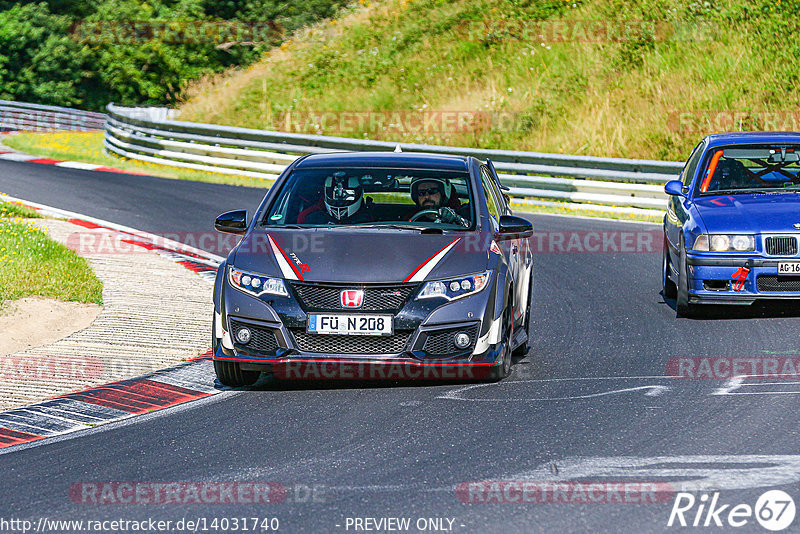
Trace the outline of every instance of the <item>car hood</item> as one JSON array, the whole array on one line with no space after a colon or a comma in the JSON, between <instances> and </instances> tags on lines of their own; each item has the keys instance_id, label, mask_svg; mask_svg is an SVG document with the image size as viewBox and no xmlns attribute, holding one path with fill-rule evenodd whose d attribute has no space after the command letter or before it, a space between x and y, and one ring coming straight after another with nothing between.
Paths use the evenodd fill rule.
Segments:
<instances>
[{"instance_id":1,"label":"car hood","mask_svg":"<svg viewBox=\"0 0 800 534\"><path fill-rule=\"evenodd\" d=\"M781 193L779 194L747 194L706 197L695 200L695 205L709 233L782 233L798 231L792 225L800 223L800 193Z\"/></svg>"},{"instance_id":2,"label":"car hood","mask_svg":"<svg viewBox=\"0 0 800 534\"><path fill-rule=\"evenodd\" d=\"M442 234L421 234L416 231L371 228L360 230L331 230L327 229L254 231L248 234L236 248L234 264L237 268L283 278L310 281L359 283L410 282L445 278L479 272L487 268L488 260L487 247L479 247L481 234L473 232L454 232Z\"/></svg>"}]
</instances>

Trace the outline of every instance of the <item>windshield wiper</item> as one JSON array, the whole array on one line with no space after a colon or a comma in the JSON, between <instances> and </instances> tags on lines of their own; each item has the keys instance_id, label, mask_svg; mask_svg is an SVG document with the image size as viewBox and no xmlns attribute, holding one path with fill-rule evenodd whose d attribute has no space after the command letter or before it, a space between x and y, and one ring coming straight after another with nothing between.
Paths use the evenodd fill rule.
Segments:
<instances>
[{"instance_id":1,"label":"windshield wiper","mask_svg":"<svg viewBox=\"0 0 800 534\"><path fill-rule=\"evenodd\" d=\"M725 194L752 193L761 194L766 194L770 192L770 190L766 190L762 188L744 188L740 189L724 189L722 190L710 191L702 196L709 196Z\"/></svg>"}]
</instances>

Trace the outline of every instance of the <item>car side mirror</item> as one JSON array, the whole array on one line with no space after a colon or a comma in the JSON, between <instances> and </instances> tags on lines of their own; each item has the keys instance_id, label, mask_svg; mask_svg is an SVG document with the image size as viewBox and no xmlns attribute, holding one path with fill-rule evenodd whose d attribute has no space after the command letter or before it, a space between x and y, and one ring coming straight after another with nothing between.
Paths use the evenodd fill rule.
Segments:
<instances>
[{"instance_id":1,"label":"car side mirror","mask_svg":"<svg viewBox=\"0 0 800 534\"><path fill-rule=\"evenodd\" d=\"M216 218L214 225L215 230L225 233L236 234L244 234L247 229L247 210L236 210L223 213Z\"/></svg>"},{"instance_id":2,"label":"car side mirror","mask_svg":"<svg viewBox=\"0 0 800 534\"><path fill-rule=\"evenodd\" d=\"M680 196L684 198L688 196L683 189L683 183L679 180L671 180L665 184L664 189L665 193L671 196Z\"/></svg>"},{"instance_id":3,"label":"car side mirror","mask_svg":"<svg viewBox=\"0 0 800 534\"><path fill-rule=\"evenodd\" d=\"M523 218L511 215L501 215L499 219L499 233L502 237L509 238L527 238L533 236L533 226L531 222Z\"/></svg>"}]
</instances>

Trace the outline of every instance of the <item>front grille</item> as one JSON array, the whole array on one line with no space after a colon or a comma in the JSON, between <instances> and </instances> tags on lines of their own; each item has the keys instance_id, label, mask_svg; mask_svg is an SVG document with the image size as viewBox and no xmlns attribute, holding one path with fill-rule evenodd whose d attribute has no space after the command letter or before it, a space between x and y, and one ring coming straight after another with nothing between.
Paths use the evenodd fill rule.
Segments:
<instances>
[{"instance_id":1,"label":"front grille","mask_svg":"<svg viewBox=\"0 0 800 534\"><path fill-rule=\"evenodd\" d=\"M795 276L791 277L772 275L761 275L757 277L757 289L764 292L775 291L780 291L795 292L800 291L800 277Z\"/></svg>"},{"instance_id":2,"label":"front grille","mask_svg":"<svg viewBox=\"0 0 800 534\"><path fill-rule=\"evenodd\" d=\"M295 282L289 283L295 292L303 309L307 311L316 311L353 310L357 308L342 307L340 295L343 290L354 289L364 290L364 297L362 306L357 311L375 311L396 312L400 310L416 288L418 284L411 284L368 286L356 284L315 284Z\"/></svg>"},{"instance_id":3,"label":"front grille","mask_svg":"<svg viewBox=\"0 0 800 534\"><path fill-rule=\"evenodd\" d=\"M470 349L474 346L478 333L478 325L467 327L455 328L428 333L423 348L424 351L433 355L446 355L464 351ZM462 349L457 348L454 343L455 335L460 332L464 332L470 336L471 342L469 347Z\"/></svg>"},{"instance_id":4,"label":"front grille","mask_svg":"<svg viewBox=\"0 0 800 534\"><path fill-rule=\"evenodd\" d=\"M236 350L243 352L267 354L274 354L279 347L275 334L273 329L268 328L252 324L245 323L231 319L230 321L231 331L231 336ZM242 344L238 342L236 336L237 332L246 326L251 332L251 340L246 344Z\"/></svg>"},{"instance_id":5,"label":"front grille","mask_svg":"<svg viewBox=\"0 0 800 534\"><path fill-rule=\"evenodd\" d=\"M332 354L398 354L404 351L412 331L399 331L390 336L356 336L325 334L309 334L303 329L296 328L291 330L300 351L306 352Z\"/></svg>"},{"instance_id":6,"label":"front grille","mask_svg":"<svg viewBox=\"0 0 800 534\"><path fill-rule=\"evenodd\" d=\"M798 252L798 248L797 239L794 237L767 237L765 240L765 249L767 254L777 256L795 256Z\"/></svg>"}]
</instances>

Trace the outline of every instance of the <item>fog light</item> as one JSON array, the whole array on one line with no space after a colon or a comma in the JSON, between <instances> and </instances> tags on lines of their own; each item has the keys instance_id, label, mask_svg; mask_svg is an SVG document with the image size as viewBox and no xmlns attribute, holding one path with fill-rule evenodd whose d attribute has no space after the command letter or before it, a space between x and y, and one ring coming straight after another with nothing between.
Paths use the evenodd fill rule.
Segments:
<instances>
[{"instance_id":1,"label":"fog light","mask_svg":"<svg viewBox=\"0 0 800 534\"><path fill-rule=\"evenodd\" d=\"M251 337L251 331L247 328L240 328L236 333L236 338L238 342L242 344L246 344L250 341Z\"/></svg>"},{"instance_id":2,"label":"fog light","mask_svg":"<svg viewBox=\"0 0 800 534\"><path fill-rule=\"evenodd\" d=\"M455 346L460 349L466 349L470 344L470 339L469 335L463 332L460 332L455 335L454 342Z\"/></svg>"}]
</instances>

